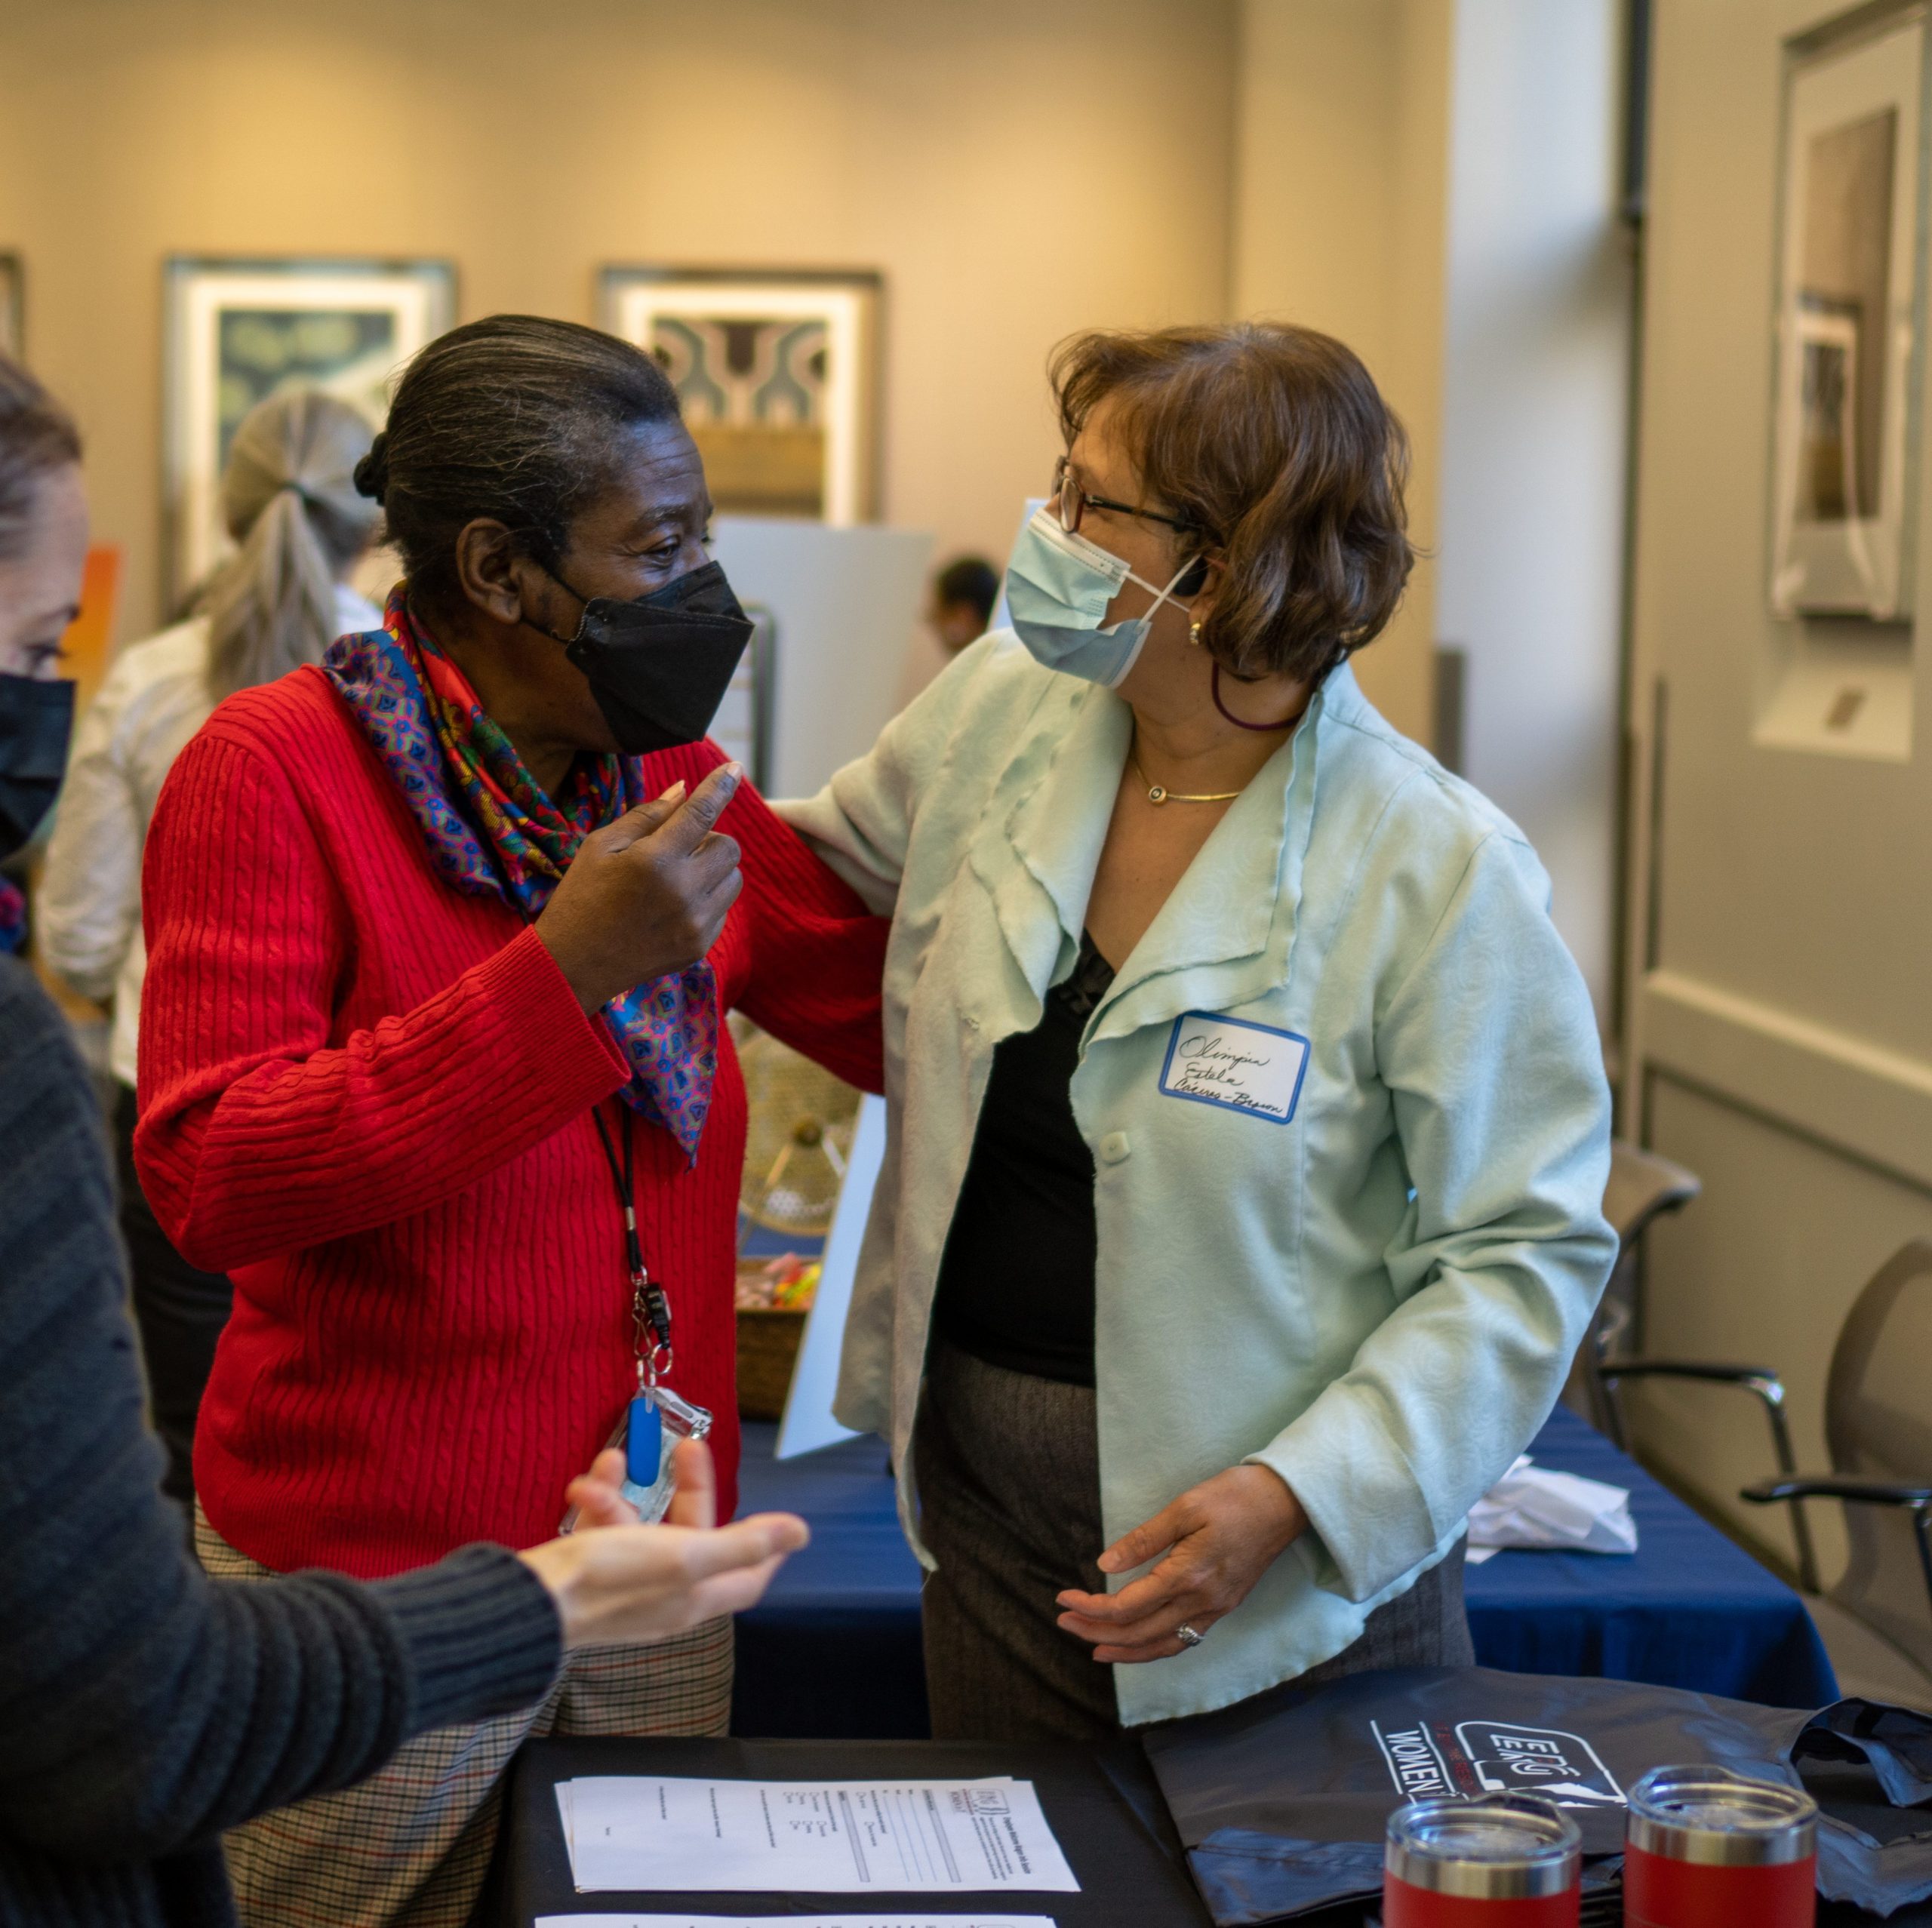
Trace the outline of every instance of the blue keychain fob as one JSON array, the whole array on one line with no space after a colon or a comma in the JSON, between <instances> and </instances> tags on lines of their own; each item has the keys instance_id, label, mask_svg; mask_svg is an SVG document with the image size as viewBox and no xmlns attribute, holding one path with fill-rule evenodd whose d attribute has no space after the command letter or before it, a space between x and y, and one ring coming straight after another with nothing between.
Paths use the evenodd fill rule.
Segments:
<instances>
[{"instance_id":1,"label":"blue keychain fob","mask_svg":"<svg viewBox=\"0 0 1932 1928\"><path fill-rule=\"evenodd\" d=\"M662 1450L663 1420L657 1405L648 1394L641 1391L629 1403L626 1441L627 1478L635 1485L648 1490L655 1485L660 1476Z\"/></svg>"}]
</instances>

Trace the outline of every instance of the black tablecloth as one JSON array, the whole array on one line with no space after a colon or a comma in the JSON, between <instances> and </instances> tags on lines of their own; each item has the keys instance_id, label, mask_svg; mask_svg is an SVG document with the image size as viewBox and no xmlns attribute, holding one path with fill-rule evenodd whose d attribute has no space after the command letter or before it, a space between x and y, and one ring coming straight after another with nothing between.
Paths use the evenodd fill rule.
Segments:
<instances>
[{"instance_id":1,"label":"black tablecloth","mask_svg":"<svg viewBox=\"0 0 1932 1928\"><path fill-rule=\"evenodd\" d=\"M1144 1757L1131 1743L1110 1748L912 1742L554 1739L528 1742L512 1770L490 1893L478 1918L494 1928L526 1928L543 1915L689 1911L702 1915L832 1915L844 1910L868 1914L995 1913L1046 1914L1062 1928L1206 1928L1209 1920L1186 1873L1179 1843ZM554 1790L557 1782L577 1776L628 1774L782 1780L968 1778L1008 1774L1034 1782L1048 1821L1081 1887L1078 1894L979 1891L957 1895L657 1893L603 1891L579 1896L574 1886Z\"/></svg>"},{"instance_id":2,"label":"black tablecloth","mask_svg":"<svg viewBox=\"0 0 1932 1928\"><path fill-rule=\"evenodd\" d=\"M511 1772L490 1886L472 1928L529 1928L543 1916L689 1912L697 1915L786 1917L835 1914L842 1909L872 1915L1040 1914L1072 1928L1212 1928L1146 1760L1133 1742L1103 1749L894 1741L761 1741L554 1738L526 1743ZM669 1774L761 1779L941 1779L1010 1774L1034 1782L1046 1817L1082 1888L1079 1893L735 1895L574 1891L555 1798L555 1784L577 1776ZM1297 1918L1296 1928L1358 1928L1367 1917L1358 1903ZM1819 1928L1851 1928L1876 1919L1846 1905L1820 1905ZM1890 1917L1887 1928L1932 1928L1932 1902L1906 1908Z\"/></svg>"}]
</instances>

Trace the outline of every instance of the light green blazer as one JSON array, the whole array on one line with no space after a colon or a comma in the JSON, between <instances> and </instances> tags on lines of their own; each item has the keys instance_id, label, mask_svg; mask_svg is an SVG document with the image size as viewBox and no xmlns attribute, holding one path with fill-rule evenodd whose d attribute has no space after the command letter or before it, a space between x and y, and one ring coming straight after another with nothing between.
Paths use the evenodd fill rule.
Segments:
<instances>
[{"instance_id":1,"label":"light green blazer","mask_svg":"<svg viewBox=\"0 0 1932 1928\"><path fill-rule=\"evenodd\" d=\"M1254 1694L1337 1653L1357 1638L1367 1613L1451 1549L1470 1507L1521 1451L1549 1413L1607 1278L1616 1242L1599 1210L1608 1167L1609 1096L1586 991L1547 915L1548 879L1518 829L1379 717L1345 665L1329 676L1297 731L1226 813L1090 1019L1071 1090L1075 1118L1095 1157L1098 1251L1096 1357L1103 1519L1111 1540L1202 1479L1245 1459L1274 1468L1300 1496L1313 1526L1197 1650L1115 1671L1121 1718L1130 1724L1203 1711ZM906 1531L921 1557L909 1439L922 1379L934 1286L997 1043L1038 1022L1046 990L1069 972L1130 738L1131 711L1111 692L1041 668L1004 631L977 642L817 797L784 813L894 922L884 980L888 1136L851 1308L837 1412L892 1444Z\"/></svg>"}]
</instances>

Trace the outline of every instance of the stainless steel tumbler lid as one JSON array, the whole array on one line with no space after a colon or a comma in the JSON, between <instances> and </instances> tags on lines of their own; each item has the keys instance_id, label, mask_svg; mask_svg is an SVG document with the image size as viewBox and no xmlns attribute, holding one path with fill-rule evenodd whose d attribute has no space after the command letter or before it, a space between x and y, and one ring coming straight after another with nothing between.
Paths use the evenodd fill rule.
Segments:
<instances>
[{"instance_id":1,"label":"stainless steel tumbler lid","mask_svg":"<svg viewBox=\"0 0 1932 1928\"><path fill-rule=\"evenodd\" d=\"M1629 1847L1669 1859L1709 1865L1761 1865L1788 1863L1804 1859L1815 1851L1817 1803L1803 1789L1713 1766L1657 1767L1640 1779L1630 1792L1626 1837Z\"/></svg>"},{"instance_id":2,"label":"stainless steel tumbler lid","mask_svg":"<svg viewBox=\"0 0 1932 1928\"><path fill-rule=\"evenodd\" d=\"M1561 1893L1577 1883L1580 1875L1581 1837L1576 1823L1553 1803L1539 1796L1498 1792L1475 1799L1431 1798L1416 1801L1394 1812L1388 1825L1384 1859L1387 1872L1411 1886L1455 1896L1476 1898L1534 1898Z\"/></svg>"}]
</instances>

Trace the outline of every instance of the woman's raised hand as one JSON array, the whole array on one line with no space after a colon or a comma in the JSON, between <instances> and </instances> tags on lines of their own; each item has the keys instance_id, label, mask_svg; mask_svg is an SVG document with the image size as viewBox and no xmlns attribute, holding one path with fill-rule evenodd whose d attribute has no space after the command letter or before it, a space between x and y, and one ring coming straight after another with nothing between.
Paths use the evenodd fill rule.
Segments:
<instances>
[{"instance_id":1,"label":"woman's raised hand","mask_svg":"<svg viewBox=\"0 0 1932 1928\"><path fill-rule=\"evenodd\" d=\"M1308 1527L1307 1515L1292 1490L1267 1467L1246 1463L1222 1472L1186 1491L1151 1519L1131 1530L1101 1554L1097 1562L1104 1573L1124 1573L1154 1560L1159 1564L1115 1594L1091 1594L1071 1589L1057 1596L1060 1627L1094 1644L1097 1662L1128 1663L1167 1658L1185 1650L1176 1630L1183 1625L1201 1634L1239 1605L1267 1568Z\"/></svg>"},{"instance_id":2,"label":"woman's raised hand","mask_svg":"<svg viewBox=\"0 0 1932 1928\"><path fill-rule=\"evenodd\" d=\"M569 1497L580 1510L577 1530L519 1555L549 1591L559 1613L566 1647L660 1640L707 1620L755 1605L785 1556L808 1543L805 1523L792 1515L771 1513L715 1528L715 1484L708 1449L697 1441L685 1441L674 1456L675 1494L666 1524L642 1526L618 1489L624 1473L622 1453L608 1450L570 1487Z\"/></svg>"},{"instance_id":3,"label":"woman's raised hand","mask_svg":"<svg viewBox=\"0 0 1932 1928\"><path fill-rule=\"evenodd\" d=\"M742 887L738 844L714 828L743 775L740 764L730 762L712 771L688 796L682 783L585 838L534 927L586 1011L593 1013L626 990L688 967L707 953Z\"/></svg>"}]
</instances>

